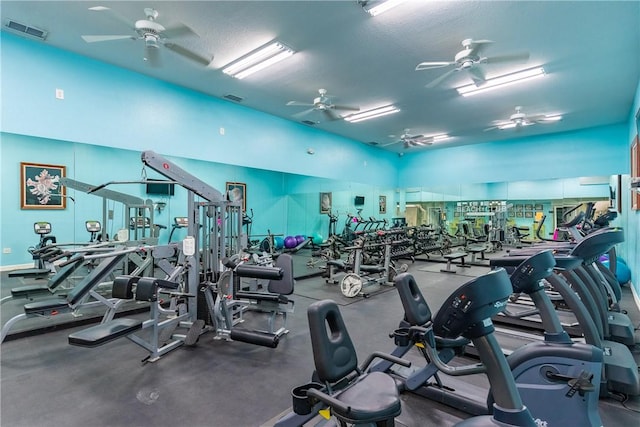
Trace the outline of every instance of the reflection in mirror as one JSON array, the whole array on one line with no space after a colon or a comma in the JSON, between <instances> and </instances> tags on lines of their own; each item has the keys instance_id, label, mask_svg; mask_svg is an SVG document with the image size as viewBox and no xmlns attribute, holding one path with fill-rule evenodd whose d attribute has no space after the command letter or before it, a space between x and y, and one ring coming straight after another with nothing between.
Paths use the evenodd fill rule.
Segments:
<instances>
[{"instance_id":1,"label":"reflection in mirror","mask_svg":"<svg viewBox=\"0 0 640 427\"><path fill-rule=\"evenodd\" d=\"M542 238L553 238L556 228L577 212L586 208L586 203L593 202L596 210L594 218L610 209L610 177L589 177L585 178L551 179L547 180L505 182L438 187L409 188L404 191L406 203L399 216L404 216L408 225L415 226L428 225L434 227L445 227L449 234L456 235L462 223L467 223L473 230L480 232L487 224L495 228L497 222L505 231L516 226L522 233L534 238L538 229ZM583 205L566 216L566 214L578 205Z\"/></svg>"}]
</instances>

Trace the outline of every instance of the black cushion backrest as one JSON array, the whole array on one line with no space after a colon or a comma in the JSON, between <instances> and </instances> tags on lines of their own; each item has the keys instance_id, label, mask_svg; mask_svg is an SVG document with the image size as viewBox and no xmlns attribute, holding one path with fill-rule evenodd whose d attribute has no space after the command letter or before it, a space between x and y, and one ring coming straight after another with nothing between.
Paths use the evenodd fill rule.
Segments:
<instances>
[{"instance_id":1,"label":"black cushion backrest","mask_svg":"<svg viewBox=\"0 0 640 427\"><path fill-rule=\"evenodd\" d=\"M97 266L79 283L71 290L67 296L67 300L69 304L74 305L80 302L81 299L85 296L96 286L101 283L126 256L123 252L118 254L109 256L103 259L103 261Z\"/></svg>"},{"instance_id":2,"label":"black cushion backrest","mask_svg":"<svg viewBox=\"0 0 640 427\"><path fill-rule=\"evenodd\" d=\"M333 383L343 378L357 368L357 358L355 349L337 305L333 300L323 300L312 303L307 310L310 334L316 371L320 380L324 382Z\"/></svg>"},{"instance_id":3,"label":"black cushion backrest","mask_svg":"<svg viewBox=\"0 0 640 427\"><path fill-rule=\"evenodd\" d=\"M294 289L293 266L293 259L291 255L287 254L282 254L278 256L276 263L276 267L281 269L283 272L282 278L278 280L270 280L267 288L268 292L283 295L289 295L293 293Z\"/></svg>"},{"instance_id":4,"label":"black cushion backrest","mask_svg":"<svg viewBox=\"0 0 640 427\"><path fill-rule=\"evenodd\" d=\"M432 314L430 309L413 276L408 273L402 273L395 278L395 285L400 297L405 313L405 319L413 326L421 326L431 321Z\"/></svg>"}]
</instances>

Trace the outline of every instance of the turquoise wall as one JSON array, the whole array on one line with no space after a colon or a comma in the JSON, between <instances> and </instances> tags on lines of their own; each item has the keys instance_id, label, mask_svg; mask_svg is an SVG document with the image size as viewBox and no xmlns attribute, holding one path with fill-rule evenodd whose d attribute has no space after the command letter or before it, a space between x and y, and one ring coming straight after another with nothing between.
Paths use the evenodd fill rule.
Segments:
<instances>
[{"instance_id":1,"label":"turquoise wall","mask_svg":"<svg viewBox=\"0 0 640 427\"><path fill-rule=\"evenodd\" d=\"M623 206L622 225L625 230L626 241L622 248L621 254L627 262L632 274L632 281L636 291L636 295L640 295L640 246L638 237L640 234L640 210L633 211L630 209L631 203L630 191L625 190L629 188L629 181L628 176L625 176L620 191L622 195ZM639 82L634 101L633 106L630 112L627 138L628 144L626 147L627 151L627 164L630 165L629 153L632 142L638 131L636 124L635 114L640 108L640 80Z\"/></svg>"},{"instance_id":2,"label":"turquoise wall","mask_svg":"<svg viewBox=\"0 0 640 427\"><path fill-rule=\"evenodd\" d=\"M90 237L84 226L86 220L103 220L102 198L68 189L67 206L66 210L20 210L20 161L66 166L66 177L94 185L116 180L136 181L145 177L167 179L152 170L146 168L144 176L139 151L119 149L49 139L2 133L2 154L0 161L3 173L0 218L0 247L12 249L12 253L0 255L0 265L15 265L29 262L28 247L37 244L37 237L32 231L34 222L43 221L50 222L58 242L86 242ZM272 228L286 231L287 213L284 187L285 173L168 156L167 158L215 188L223 192L227 181L247 183L247 209L253 209L255 213L253 228L256 233ZM186 189L176 186L175 196L147 195L143 184L110 185L109 189L156 202L165 202L167 207L161 212L155 212L154 222L168 227L160 233L160 242L167 242L174 216L187 216ZM103 225L110 236L114 236L118 229L126 227L122 205L110 201L107 208L114 211L113 220ZM182 229L174 235L173 240L184 238Z\"/></svg>"},{"instance_id":3,"label":"turquoise wall","mask_svg":"<svg viewBox=\"0 0 640 427\"><path fill-rule=\"evenodd\" d=\"M627 132L627 127L624 123L569 132L537 136L436 150L429 150L406 155L400 158L399 187L422 186L435 186L466 183L503 182L587 176L603 176L629 172Z\"/></svg>"},{"instance_id":4,"label":"turquoise wall","mask_svg":"<svg viewBox=\"0 0 640 427\"><path fill-rule=\"evenodd\" d=\"M36 42L2 32L2 132L141 151L151 149L163 154L256 168L392 187L397 179L397 155L361 143L180 87ZM54 95L57 87L65 90L65 100L57 100ZM314 156L307 154L307 148L314 148ZM225 135L220 135L219 128L225 128Z\"/></svg>"}]
</instances>

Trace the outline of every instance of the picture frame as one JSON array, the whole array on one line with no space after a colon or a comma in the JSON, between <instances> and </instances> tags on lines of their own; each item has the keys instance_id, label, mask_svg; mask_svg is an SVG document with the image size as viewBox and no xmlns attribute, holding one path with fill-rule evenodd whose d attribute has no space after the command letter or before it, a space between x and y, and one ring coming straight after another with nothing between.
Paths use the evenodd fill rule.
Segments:
<instances>
[{"instance_id":1,"label":"picture frame","mask_svg":"<svg viewBox=\"0 0 640 427\"><path fill-rule=\"evenodd\" d=\"M542 211L543 209L543 204L535 204L534 209L536 211Z\"/></svg>"},{"instance_id":2,"label":"picture frame","mask_svg":"<svg viewBox=\"0 0 640 427\"><path fill-rule=\"evenodd\" d=\"M379 214L386 214L387 212L387 207L386 196L382 195L380 196L379 197Z\"/></svg>"},{"instance_id":3,"label":"picture frame","mask_svg":"<svg viewBox=\"0 0 640 427\"><path fill-rule=\"evenodd\" d=\"M533 212L529 211L526 211L525 214L525 218L533 218Z\"/></svg>"},{"instance_id":4,"label":"picture frame","mask_svg":"<svg viewBox=\"0 0 640 427\"><path fill-rule=\"evenodd\" d=\"M245 183L237 182L226 182L226 193L229 201L236 202L241 201L241 204L243 212L246 212L246 207L247 191Z\"/></svg>"},{"instance_id":5,"label":"picture frame","mask_svg":"<svg viewBox=\"0 0 640 427\"><path fill-rule=\"evenodd\" d=\"M636 135L633 142L631 146L631 151L630 155L631 163L631 179L638 178L640 175L640 155L639 151L640 137ZM640 210L640 192L636 189L631 189L631 210Z\"/></svg>"},{"instance_id":6,"label":"picture frame","mask_svg":"<svg viewBox=\"0 0 640 427\"><path fill-rule=\"evenodd\" d=\"M21 186L21 209L42 209L61 210L66 209L66 188L60 184L60 178L66 177L66 166L25 162L20 162Z\"/></svg>"},{"instance_id":7,"label":"picture frame","mask_svg":"<svg viewBox=\"0 0 640 427\"><path fill-rule=\"evenodd\" d=\"M319 199L320 213L323 214L327 214L331 213L332 205L332 193L330 192L320 192L319 195Z\"/></svg>"}]
</instances>

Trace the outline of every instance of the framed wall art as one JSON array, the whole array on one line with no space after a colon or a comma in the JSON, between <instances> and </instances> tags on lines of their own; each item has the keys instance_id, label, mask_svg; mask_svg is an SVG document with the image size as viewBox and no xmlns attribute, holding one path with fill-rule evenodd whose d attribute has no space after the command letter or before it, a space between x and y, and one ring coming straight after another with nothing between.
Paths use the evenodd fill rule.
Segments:
<instances>
[{"instance_id":1,"label":"framed wall art","mask_svg":"<svg viewBox=\"0 0 640 427\"><path fill-rule=\"evenodd\" d=\"M242 208L243 212L246 212L246 184L238 182L226 182L226 190L228 197L230 201L242 201Z\"/></svg>"},{"instance_id":2,"label":"framed wall art","mask_svg":"<svg viewBox=\"0 0 640 427\"><path fill-rule=\"evenodd\" d=\"M65 189L60 183L60 178L65 177L66 173L66 166L21 162L20 164L21 176L21 209L66 209L66 198Z\"/></svg>"},{"instance_id":3,"label":"framed wall art","mask_svg":"<svg viewBox=\"0 0 640 427\"><path fill-rule=\"evenodd\" d=\"M328 214L331 212L332 204L332 193L330 192L322 192L319 195L320 214Z\"/></svg>"},{"instance_id":4,"label":"framed wall art","mask_svg":"<svg viewBox=\"0 0 640 427\"><path fill-rule=\"evenodd\" d=\"M379 213L382 214L386 214L387 211L386 196L381 195L380 197L379 195Z\"/></svg>"},{"instance_id":5,"label":"framed wall art","mask_svg":"<svg viewBox=\"0 0 640 427\"><path fill-rule=\"evenodd\" d=\"M640 175L640 168L639 137L637 134L631 146L631 152L630 156L631 160L631 180L637 179ZM631 189L631 210L640 210L640 191L637 189Z\"/></svg>"}]
</instances>

